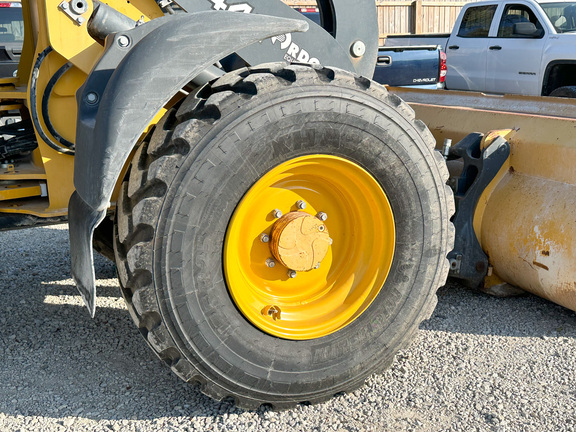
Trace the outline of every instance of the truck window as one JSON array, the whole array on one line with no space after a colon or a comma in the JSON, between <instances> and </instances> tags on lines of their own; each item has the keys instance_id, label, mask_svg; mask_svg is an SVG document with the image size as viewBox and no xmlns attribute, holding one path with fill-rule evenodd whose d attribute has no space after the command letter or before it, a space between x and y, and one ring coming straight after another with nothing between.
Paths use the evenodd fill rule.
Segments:
<instances>
[{"instance_id":1,"label":"truck window","mask_svg":"<svg viewBox=\"0 0 576 432\"><path fill-rule=\"evenodd\" d=\"M19 3L0 3L0 43L7 42L22 42L24 38L24 28L22 10ZM18 6L11 6L16 5Z\"/></svg>"},{"instance_id":2,"label":"truck window","mask_svg":"<svg viewBox=\"0 0 576 432\"><path fill-rule=\"evenodd\" d=\"M518 4L511 4L506 6L499 27L497 36L503 38L522 38L528 36L517 33L517 28L516 24L523 23L533 23L537 30L543 30L542 26L531 9L527 6Z\"/></svg>"},{"instance_id":3,"label":"truck window","mask_svg":"<svg viewBox=\"0 0 576 432\"><path fill-rule=\"evenodd\" d=\"M558 33L572 32L576 31L576 2L562 2L560 3L542 3L541 6Z\"/></svg>"},{"instance_id":4,"label":"truck window","mask_svg":"<svg viewBox=\"0 0 576 432\"><path fill-rule=\"evenodd\" d=\"M465 13L458 34L459 37L475 38L488 37L489 32L492 20L497 7L497 5L487 5L489 6L470 7Z\"/></svg>"}]
</instances>

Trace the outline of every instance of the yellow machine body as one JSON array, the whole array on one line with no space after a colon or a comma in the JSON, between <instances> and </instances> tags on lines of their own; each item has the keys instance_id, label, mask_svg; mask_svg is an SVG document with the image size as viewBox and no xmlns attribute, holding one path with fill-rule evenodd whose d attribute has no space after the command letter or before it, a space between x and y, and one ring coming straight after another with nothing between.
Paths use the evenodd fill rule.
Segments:
<instances>
[{"instance_id":1,"label":"yellow machine body","mask_svg":"<svg viewBox=\"0 0 576 432\"><path fill-rule=\"evenodd\" d=\"M42 51L51 46L53 50L42 63L37 80L37 94L42 95L52 76L68 61L73 65L57 82L49 99L48 112L55 129L66 139L73 142L75 138L77 110L76 93L84 83L88 74L99 59L105 48L89 36L86 25L79 25L59 9L60 1L54 0L40 1L22 0L25 35L17 77L0 79L0 110L4 116L18 109L22 117L28 117L31 108L30 81L35 60ZM0 212L26 214L42 217L63 216L67 214L68 203L73 190L74 157L57 151L47 145L37 132L38 147L28 160L19 161L16 169L0 166ZM142 0L129 2L112 0L107 2L115 9L135 20L155 18L164 15L154 2ZM87 2L87 11L82 15L87 21L92 11L92 2ZM37 111L43 126L45 121L40 108L41 101L37 101ZM1 187L4 182L10 187Z\"/></svg>"}]
</instances>

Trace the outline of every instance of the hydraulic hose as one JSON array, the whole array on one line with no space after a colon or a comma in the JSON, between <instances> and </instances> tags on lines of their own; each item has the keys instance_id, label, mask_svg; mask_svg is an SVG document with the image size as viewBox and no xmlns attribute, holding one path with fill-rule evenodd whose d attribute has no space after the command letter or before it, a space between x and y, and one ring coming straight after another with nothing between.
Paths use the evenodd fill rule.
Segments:
<instances>
[{"instance_id":1,"label":"hydraulic hose","mask_svg":"<svg viewBox=\"0 0 576 432\"><path fill-rule=\"evenodd\" d=\"M40 67L48 54L54 49L50 46L39 54L34 65L30 85L30 111L31 117L37 132L42 140L50 147L57 151L65 154L74 155L75 153L73 144L69 146L67 145L60 145L48 137L42 126L38 115L37 104L37 83ZM44 120L48 123L50 121Z\"/></svg>"},{"instance_id":2,"label":"hydraulic hose","mask_svg":"<svg viewBox=\"0 0 576 432\"><path fill-rule=\"evenodd\" d=\"M59 79L72 67L72 64L69 62L64 65L52 76L47 85L44 92L42 101L42 105L41 110L45 125L50 133L59 143L68 148L73 148L75 144L71 142L62 137L55 129L50 119L49 114L48 105L49 99L54 88Z\"/></svg>"}]
</instances>

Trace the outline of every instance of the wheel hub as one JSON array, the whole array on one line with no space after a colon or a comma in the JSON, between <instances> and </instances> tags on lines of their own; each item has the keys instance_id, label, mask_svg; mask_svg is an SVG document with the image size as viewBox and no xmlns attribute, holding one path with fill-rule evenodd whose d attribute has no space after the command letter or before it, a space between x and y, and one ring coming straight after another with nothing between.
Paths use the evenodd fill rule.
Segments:
<instances>
[{"instance_id":1,"label":"wheel hub","mask_svg":"<svg viewBox=\"0 0 576 432\"><path fill-rule=\"evenodd\" d=\"M394 253L395 237L394 219L386 194L374 177L360 166L346 159L330 155L317 154L297 157L286 161L269 170L249 188L235 210L227 230L224 251L224 267L228 289L234 302L245 318L262 331L278 337L294 340L306 340L326 336L346 326L362 314L379 293L388 275Z\"/></svg>"},{"instance_id":2,"label":"wheel hub","mask_svg":"<svg viewBox=\"0 0 576 432\"><path fill-rule=\"evenodd\" d=\"M330 246L332 242L327 228L323 221L307 213L299 211L295 211L286 214L276 221L271 230L270 249L272 254L276 260L289 269L299 272L309 271L317 267L327 255Z\"/></svg>"}]
</instances>

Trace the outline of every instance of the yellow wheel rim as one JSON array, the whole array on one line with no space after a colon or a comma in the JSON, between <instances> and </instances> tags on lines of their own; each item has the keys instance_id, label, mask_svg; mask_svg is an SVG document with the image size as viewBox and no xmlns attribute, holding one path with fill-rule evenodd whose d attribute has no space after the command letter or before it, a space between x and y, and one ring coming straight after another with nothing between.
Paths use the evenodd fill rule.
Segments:
<instances>
[{"instance_id":1,"label":"yellow wheel rim","mask_svg":"<svg viewBox=\"0 0 576 432\"><path fill-rule=\"evenodd\" d=\"M224 268L228 289L239 310L249 321L264 332L286 339L301 340L325 336L346 326L362 314L379 293L389 273L394 252L395 228L392 211L385 193L374 177L357 164L343 158L327 155L312 155L292 159L272 169L253 185L236 208L227 231L224 250ZM314 225L313 230L329 232L330 243L321 259L318 268L306 266L298 271L286 267L278 258L285 258L288 263L293 258L272 245L272 235L278 232L278 225L303 221ZM295 241L301 250L309 250L327 239L326 237L298 237ZM281 223L277 216L276 209L284 215ZM308 217L298 218L296 212L303 212ZM287 220L287 213L293 217Z\"/></svg>"}]
</instances>

